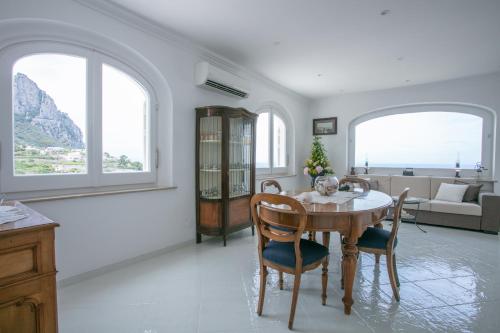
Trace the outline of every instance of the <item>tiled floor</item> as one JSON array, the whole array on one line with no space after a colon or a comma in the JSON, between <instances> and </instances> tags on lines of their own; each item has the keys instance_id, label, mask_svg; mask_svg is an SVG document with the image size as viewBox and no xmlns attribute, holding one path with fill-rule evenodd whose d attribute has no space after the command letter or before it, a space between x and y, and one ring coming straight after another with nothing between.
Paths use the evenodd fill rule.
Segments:
<instances>
[{"instance_id":1,"label":"tiled floor","mask_svg":"<svg viewBox=\"0 0 500 333\"><path fill-rule=\"evenodd\" d=\"M292 277L286 277L284 291L277 288L277 274L273 272L269 276L263 317L258 317L255 312L258 296L258 258L256 254L256 238L247 230L231 237L225 249L217 239L210 239L199 245L193 245L64 288L59 291L59 311L60 333L93 332L132 332L149 333L172 332L288 332L287 325L291 297ZM310 271L303 276L295 320L294 330L305 332L500 332L500 237L480 233L426 226L427 234L422 233L411 224L403 224L400 230L397 262L401 283L401 303L393 301L384 259L377 267L372 256L362 255L360 259L355 284L353 312L351 316L344 316L339 278L339 252L338 235L332 235L328 296L328 306L321 306L321 270Z\"/></svg>"}]
</instances>

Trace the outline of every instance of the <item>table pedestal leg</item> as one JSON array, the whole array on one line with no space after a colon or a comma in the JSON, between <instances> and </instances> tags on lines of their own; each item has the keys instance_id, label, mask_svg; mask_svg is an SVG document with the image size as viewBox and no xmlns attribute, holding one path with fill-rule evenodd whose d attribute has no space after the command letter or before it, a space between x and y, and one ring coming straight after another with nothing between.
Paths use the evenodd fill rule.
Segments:
<instances>
[{"instance_id":1,"label":"table pedestal leg","mask_svg":"<svg viewBox=\"0 0 500 333\"><path fill-rule=\"evenodd\" d=\"M350 236L345 238L344 251L342 263L344 272L343 274L344 278L344 296L342 300L344 304L344 311L348 316L351 312L351 307L353 303L352 292L355 276L357 264L357 256L358 250L356 245L357 241L357 237Z\"/></svg>"},{"instance_id":2,"label":"table pedestal leg","mask_svg":"<svg viewBox=\"0 0 500 333\"><path fill-rule=\"evenodd\" d=\"M326 305L327 293L328 276L328 272L329 256L326 256L322 264L322 305ZM329 248L330 238L330 232L323 232L323 245L328 248Z\"/></svg>"},{"instance_id":3,"label":"table pedestal leg","mask_svg":"<svg viewBox=\"0 0 500 333\"><path fill-rule=\"evenodd\" d=\"M376 264L379 264L380 260L380 256L382 255L378 254L375 254L375 260ZM382 223L378 223L373 226L376 228L383 229L383 225Z\"/></svg>"}]
</instances>

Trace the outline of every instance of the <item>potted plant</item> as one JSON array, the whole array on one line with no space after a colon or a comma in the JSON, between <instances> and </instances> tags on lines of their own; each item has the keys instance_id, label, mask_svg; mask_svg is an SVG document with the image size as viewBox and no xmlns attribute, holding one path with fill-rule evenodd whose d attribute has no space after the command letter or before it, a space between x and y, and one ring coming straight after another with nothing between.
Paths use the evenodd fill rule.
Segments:
<instances>
[{"instance_id":1,"label":"potted plant","mask_svg":"<svg viewBox=\"0 0 500 333\"><path fill-rule=\"evenodd\" d=\"M317 136L314 136L312 145L310 158L305 161L304 175L309 175L311 178L311 188L314 188L316 178L319 176L333 175L335 173L331 167L327 157L326 151L321 141L321 138Z\"/></svg>"}]
</instances>

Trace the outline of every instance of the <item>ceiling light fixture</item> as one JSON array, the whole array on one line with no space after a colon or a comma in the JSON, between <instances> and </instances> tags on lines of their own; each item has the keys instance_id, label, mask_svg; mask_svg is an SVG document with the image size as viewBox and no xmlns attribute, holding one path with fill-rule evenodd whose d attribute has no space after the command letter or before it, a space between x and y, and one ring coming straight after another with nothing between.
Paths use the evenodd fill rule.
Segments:
<instances>
[{"instance_id":1,"label":"ceiling light fixture","mask_svg":"<svg viewBox=\"0 0 500 333\"><path fill-rule=\"evenodd\" d=\"M412 81L408 79L404 81L406 82L407 83L411 82Z\"/></svg>"},{"instance_id":2,"label":"ceiling light fixture","mask_svg":"<svg viewBox=\"0 0 500 333\"><path fill-rule=\"evenodd\" d=\"M400 56L402 57L398 57L397 60L399 61L403 61L404 59L404 57Z\"/></svg>"},{"instance_id":3,"label":"ceiling light fixture","mask_svg":"<svg viewBox=\"0 0 500 333\"><path fill-rule=\"evenodd\" d=\"M274 41L273 44L274 46L278 46L282 43L279 41Z\"/></svg>"},{"instance_id":4,"label":"ceiling light fixture","mask_svg":"<svg viewBox=\"0 0 500 333\"><path fill-rule=\"evenodd\" d=\"M323 75L320 73L316 75L319 77L321 77Z\"/></svg>"},{"instance_id":5,"label":"ceiling light fixture","mask_svg":"<svg viewBox=\"0 0 500 333\"><path fill-rule=\"evenodd\" d=\"M382 10L380 13L381 16L385 16L389 14L390 13L392 12L388 9L384 9L386 10Z\"/></svg>"}]
</instances>

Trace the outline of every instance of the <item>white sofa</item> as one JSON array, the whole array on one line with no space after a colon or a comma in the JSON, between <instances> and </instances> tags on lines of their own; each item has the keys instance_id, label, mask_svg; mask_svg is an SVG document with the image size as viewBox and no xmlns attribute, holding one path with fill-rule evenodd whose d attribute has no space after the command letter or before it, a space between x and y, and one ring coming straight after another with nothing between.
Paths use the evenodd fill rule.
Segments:
<instances>
[{"instance_id":1,"label":"white sofa","mask_svg":"<svg viewBox=\"0 0 500 333\"><path fill-rule=\"evenodd\" d=\"M369 180L372 189L381 191L390 195L395 196L399 195L404 188L410 187L409 196L423 198L429 200L420 204L418 216L418 222L421 223L441 225L477 230L493 233L498 233L500 221L500 197L493 193L493 181L479 181L474 178L459 178L460 182L472 183L483 183L478 202L463 202L459 203L436 200L434 199L441 183L453 183L458 179L451 177L413 176L387 175L368 174L370 175L359 175L359 177ZM405 205L404 208L413 214L417 206L415 205Z\"/></svg>"}]
</instances>

